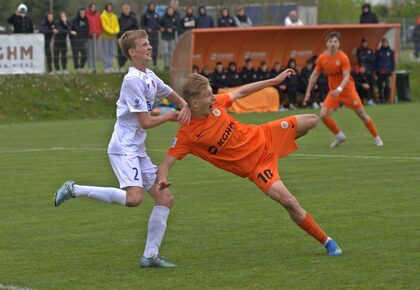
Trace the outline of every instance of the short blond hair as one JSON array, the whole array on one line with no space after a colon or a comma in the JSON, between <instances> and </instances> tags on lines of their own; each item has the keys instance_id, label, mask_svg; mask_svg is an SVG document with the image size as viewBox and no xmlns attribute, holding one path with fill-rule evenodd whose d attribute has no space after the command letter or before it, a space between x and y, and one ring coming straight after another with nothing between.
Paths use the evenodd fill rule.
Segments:
<instances>
[{"instance_id":1,"label":"short blond hair","mask_svg":"<svg viewBox=\"0 0 420 290\"><path fill-rule=\"evenodd\" d=\"M193 73L188 76L185 79L182 86L182 96L186 102L190 105L192 101L193 100L200 97L208 92L209 80L205 77L197 73Z\"/></svg>"},{"instance_id":2,"label":"short blond hair","mask_svg":"<svg viewBox=\"0 0 420 290\"><path fill-rule=\"evenodd\" d=\"M122 35L118 42L121 49L121 50L126 57L131 60L130 54L128 52L129 49L135 49L136 47L136 43L135 43L137 39L141 39L148 38L148 35L146 31L142 29L136 29L138 30L133 30L127 31Z\"/></svg>"}]
</instances>

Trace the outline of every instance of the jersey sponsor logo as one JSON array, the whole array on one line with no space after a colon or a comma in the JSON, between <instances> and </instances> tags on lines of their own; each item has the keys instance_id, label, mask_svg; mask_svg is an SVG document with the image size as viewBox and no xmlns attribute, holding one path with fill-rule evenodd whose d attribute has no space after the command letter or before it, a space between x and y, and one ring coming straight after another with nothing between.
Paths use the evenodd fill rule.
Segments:
<instances>
[{"instance_id":1,"label":"jersey sponsor logo","mask_svg":"<svg viewBox=\"0 0 420 290\"><path fill-rule=\"evenodd\" d=\"M236 125L232 122L231 121L223 134L222 134L221 138L217 141L215 145L213 145L208 148L208 152L213 155L217 153L219 149L223 148L228 142L234 130L235 126Z\"/></svg>"},{"instance_id":2,"label":"jersey sponsor logo","mask_svg":"<svg viewBox=\"0 0 420 290\"><path fill-rule=\"evenodd\" d=\"M213 113L214 116L219 117L221 115L221 111L218 109L214 109L212 113Z\"/></svg>"},{"instance_id":3,"label":"jersey sponsor logo","mask_svg":"<svg viewBox=\"0 0 420 290\"><path fill-rule=\"evenodd\" d=\"M283 129L287 129L289 125L287 121L283 121L281 122L281 126Z\"/></svg>"}]
</instances>

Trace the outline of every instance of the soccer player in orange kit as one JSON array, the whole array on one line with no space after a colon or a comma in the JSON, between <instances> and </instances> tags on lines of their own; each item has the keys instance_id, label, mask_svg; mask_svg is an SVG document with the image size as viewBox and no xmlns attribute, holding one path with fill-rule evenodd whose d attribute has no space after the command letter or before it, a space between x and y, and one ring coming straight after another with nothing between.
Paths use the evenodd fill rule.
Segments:
<instances>
[{"instance_id":1,"label":"soccer player in orange kit","mask_svg":"<svg viewBox=\"0 0 420 290\"><path fill-rule=\"evenodd\" d=\"M288 212L292 220L307 233L324 245L329 256L341 256L342 252L337 243L326 234L303 208L282 182L278 172L278 158L286 156L298 148L295 139L304 135L317 125L318 117L314 114L310 114L291 116L259 125L242 124L226 112L226 108L231 106L234 101L247 96L264 88L280 84L286 78L295 72L291 69L287 69L274 78L245 85L232 92L225 94L213 95L208 79L198 74L191 74L183 84L182 96L188 104L191 110L191 122L187 125L181 125L171 147L159 167L158 174L159 189L163 189L172 185L167 180L169 170L177 160L181 159L190 153L209 162L217 167L233 173L241 177L246 177L271 198L282 205Z\"/></svg>"},{"instance_id":2,"label":"soccer player in orange kit","mask_svg":"<svg viewBox=\"0 0 420 290\"><path fill-rule=\"evenodd\" d=\"M316 66L310 78L308 86L305 95L304 104L309 100L311 91L317 80L320 73L324 72L328 77L329 92L322 106L320 113L320 118L332 133L333 132L336 136L335 140L331 143L330 147L333 148L337 147L346 140L346 135L341 131L332 117L333 112L337 110L340 104L344 104L348 108L353 110L358 115L374 138L376 146L383 146L383 142L380 137L375 127L375 124L372 118L368 116L358 95L356 90L354 81L351 75L351 67L348 57L343 51L339 50L341 35L337 32L333 31L327 35L326 40L327 51L322 53L317 60Z\"/></svg>"}]
</instances>

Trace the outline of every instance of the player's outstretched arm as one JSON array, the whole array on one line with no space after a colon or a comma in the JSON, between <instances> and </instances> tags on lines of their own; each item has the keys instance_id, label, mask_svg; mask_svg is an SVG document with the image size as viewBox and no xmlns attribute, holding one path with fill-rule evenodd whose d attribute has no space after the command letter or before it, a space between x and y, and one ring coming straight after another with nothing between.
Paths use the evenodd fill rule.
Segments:
<instances>
[{"instance_id":1,"label":"player's outstretched arm","mask_svg":"<svg viewBox=\"0 0 420 290\"><path fill-rule=\"evenodd\" d=\"M163 160L160 164L158 170L158 190L162 190L170 186L171 186L172 183L167 181L167 178L169 173L169 169L174 165L177 160L177 159L169 155L165 155L164 159Z\"/></svg>"},{"instance_id":2,"label":"player's outstretched arm","mask_svg":"<svg viewBox=\"0 0 420 290\"><path fill-rule=\"evenodd\" d=\"M170 95L166 97L169 101L177 106L180 110L177 121L181 124L189 124L191 117L191 111L188 105L185 100L181 97L174 91L170 94Z\"/></svg>"},{"instance_id":3,"label":"player's outstretched arm","mask_svg":"<svg viewBox=\"0 0 420 290\"><path fill-rule=\"evenodd\" d=\"M267 87L274 86L278 85L279 84L288 77L296 72L292 69L288 68L281 73L275 77L270 79L256 82L245 85L240 87L236 90L232 92L229 93L230 97L231 97L232 101L245 97L251 94L261 90Z\"/></svg>"},{"instance_id":4,"label":"player's outstretched arm","mask_svg":"<svg viewBox=\"0 0 420 290\"><path fill-rule=\"evenodd\" d=\"M306 91L304 101L303 103L305 106L310 97L311 92L313 88L319 77L320 73L319 73L314 70L311 75L309 81Z\"/></svg>"},{"instance_id":5,"label":"player's outstretched arm","mask_svg":"<svg viewBox=\"0 0 420 290\"><path fill-rule=\"evenodd\" d=\"M176 112L171 111L164 114L157 116L153 116L147 112L139 112L137 113L137 117L139 124L143 129L147 129L155 127L167 121L177 121L178 117L178 113Z\"/></svg>"}]
</instances>

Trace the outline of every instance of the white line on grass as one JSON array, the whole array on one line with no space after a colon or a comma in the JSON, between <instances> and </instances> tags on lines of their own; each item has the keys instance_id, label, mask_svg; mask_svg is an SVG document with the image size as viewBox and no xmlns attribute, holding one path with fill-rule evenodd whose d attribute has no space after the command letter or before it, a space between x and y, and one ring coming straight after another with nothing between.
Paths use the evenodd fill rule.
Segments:
<instances>
[{"instance_id":1,"label":"white line on grass","mask_svg":"<svg viewBox=\"0 0 420 290\"><path fill-rule=\"evenodd\" d=\"M16 286L10 285L6 285L0 284L0 289L15 290L33 290L29 288L23 288Z\"/></svg>"},{"instance_id":2,"label":"white line on grass","mask_svg":"<svg viewBox=\"0 0 420 290\"><path fill-rule=\"evenodd\" d=\"M289 156L302 157L324 158L359 159L380 159L401 160L405 160L420 161L420 157L406 156L392 156L370 155L354 155L332 154L315 154L299 153L295 153ZM12 154L23 153L46 152L50 152L73 151L101 151L106 152L107 148L82 147L52 147L50 148L36 148L20 149L4 150L0 150L0 154ZM158 149L149 149L148 147L147 151L158 152L166 152L166 150Z\"/></svg>"}]
</instances>

